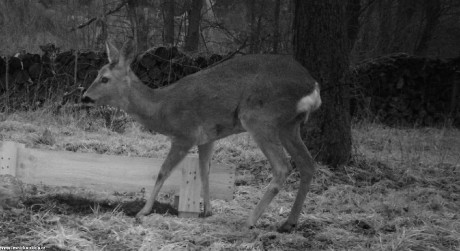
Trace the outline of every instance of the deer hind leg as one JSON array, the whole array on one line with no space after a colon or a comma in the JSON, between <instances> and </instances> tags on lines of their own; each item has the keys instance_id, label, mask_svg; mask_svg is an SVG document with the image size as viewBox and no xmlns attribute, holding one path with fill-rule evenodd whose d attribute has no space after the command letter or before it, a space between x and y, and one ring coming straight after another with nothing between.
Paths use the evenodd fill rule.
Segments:
<instances>
[{"instance_id":1,"label":"deer hind leg","mask_svg":"<svg viewBox=\"0 0 460 251\"><path fill-rule=\"evenodd\" d=\"M189 149L194 145L188 142L183 142L173 141L171 144L171 148L165 160L162 165L157 177L154 187L143 208L137 213L136 218L140 218L142 216L149 214L153 206L155 200L159 192L165 181L170 175L172 172L184 158L187 154Z\"/></svg>"},{"instance_id":2,"label":"deer hind leg","mask_svg":"<svg viewBox=\"0 0 460 251\"><path fill-rule=\"evenodd\" d=\"M198 146L199 158L200 175L202 184L203 197L204 207L204 211L202 215L203 217L207 217L212 215L212 210L210 202L209 191L209 179L210 165L210 161L213 149L214 143L211 142Z\"/></svg>"},{"instance_id":3,"label":"deer hind leg","mask_svg":"<svg viewBox=\"0 0 460 251\"><path fill-rule=\"evenodd\" d=\"M283 145L294 160L296 167L300 173L300 186L294 203L288 218L278 229L279 232L289 232L295 227L301 212L311 182L315 171L315 164L307 148L301 139L300 130L300 122L297 122L283 129L280 134L280 138Z\"/></svg>"},{"instance_id":4,"label":"deer hind leg","mask_svg":"<svg viewBox=\"0 0 460 251\"><path fill-rule=\"evenodd\" d=\"M258 204L250 216L247 223L249 228L253 227L259 218L273 199L279 192L282 187L288 173L290 172L291 168L286 155L279 139L278 138L278 132L275 130L268 130L260 129L263 127L255 128L251 128L246 126L246 130L252 135L257 144L269 161L272 168L273 178L268 186L267 190Z\"/></svg>"}]
</instances>

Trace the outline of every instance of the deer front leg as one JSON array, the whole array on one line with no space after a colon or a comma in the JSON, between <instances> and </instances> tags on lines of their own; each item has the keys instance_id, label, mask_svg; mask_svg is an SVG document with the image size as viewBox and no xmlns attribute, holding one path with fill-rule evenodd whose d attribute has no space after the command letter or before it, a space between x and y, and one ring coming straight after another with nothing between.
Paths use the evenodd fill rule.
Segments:
<instances>
[{"instance_id":1,"label":"deer front leg","mask_svg":"<svg viewBox=\"0 0 460 251\"><path fill-rule=\"evenodd\" d=\"M188 151L193 145L192 143L179 141L173 141L171 144L171 148L158 174L156 182L153 189L144 206L137 214L136 217L138 219L143 216L149 214L153 206L155 200L159 192L165 181L170 175L174 169L184 158L187 155Z\"/></svg>"},{"instance_id":2,"label":"deer front leg","mask_svg":"<svg viewBox=\"0 0 460 251\"><path fill-rule=\"evenodd\" d=\"M212 210L210 202L209 191L209 179L210 165L210 161L213 149L214 143L211 142L198 146L199 158L200 175L202 184L203 197L204 207L204 211L202 215L203 217L207 217L212 215Z\"/></svg>"}]
</instances>

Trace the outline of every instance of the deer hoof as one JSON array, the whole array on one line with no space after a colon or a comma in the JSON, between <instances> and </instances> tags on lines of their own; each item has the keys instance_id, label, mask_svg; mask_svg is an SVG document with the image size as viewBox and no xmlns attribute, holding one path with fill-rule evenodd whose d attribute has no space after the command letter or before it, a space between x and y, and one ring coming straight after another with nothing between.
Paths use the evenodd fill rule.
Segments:
<instances>
[{"instance_id":1,"label":"deer hoof","mask_svg":"<svg viewBox=\"0 0 460 251\"><path fill-rule=\"evenodd\" d=\"M150 211L151 210L146 210L144 207L142 210L137 213L135 217L136 219L140 219L142 217L147 215Z\"/></svg>"},{"instance_id":2,"label":"deer hoof","mask_svg":"<svg viewBox=\"0 0 460 251\"><path fill-rule=\"evenodd\" d=\"M290 233L296 226L296 224L292 224L286 221L287 222L285 222L276 230L280 233Z\"/></svg>"}]
</instances>

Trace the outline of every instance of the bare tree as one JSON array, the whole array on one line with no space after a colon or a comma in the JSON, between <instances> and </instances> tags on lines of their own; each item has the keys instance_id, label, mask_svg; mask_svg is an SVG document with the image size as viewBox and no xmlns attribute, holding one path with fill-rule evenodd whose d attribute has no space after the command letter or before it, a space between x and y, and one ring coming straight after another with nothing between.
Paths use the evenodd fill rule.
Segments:
<instances>
[{"instance_id":1,"label":"bare tree","mask_svg":"<svg viewBox=\"0 0 460 251\"><path fill-rule=\"evenodd\" d=\"M418 7L417 0L399 0L397 3L396 14L395 18L396 20L394 31L392 35L392 39L389 45L391 52L397 52L404 51L407 47L407 41L410 40L411 32L410 32L412 24L412 19L413 19Z\"/></svg>"},{"instance_id":2,"label":"bare tree","mask_svg":"<svg viewBox=\"0 0 460 251\"><path fill-rule=\"evenodd\" d=\"M105 13L107 12L107 0L100 0L100 6L102 10L101 17L98 17L96 21L95 20L96 32L96 45L95 45L98 50L101 50L105 48L105 42L107 41L108 37L107 17L106 17Z\"/></svg>"},{"instance_id":3,"label":"bare tree","mask_svg":"<svg viewBox=\"0 0 460 251\"><path fill-rule=\"evenodd\" d=\"M262 24L262 20L264 16L264 9L265 7L264 2L259 2L258 7L256 4L255 7L259 9L254 9L255 12L256 10L258 14L256 19L255 22L256 22L253 26L255 30L253 30L254 34L254 40L253 38L254 48L254 53L256 53L260 52L261 48L261 42Z\"/></svg>"},{"instance_id":4,"label":"bare tree","mask_svg":"<svg viewBox=\"0 0 460 251\"><path fill-rule=\"evenodd\" d=\"M379 15L378 39L377 44L377 52L380 54L385 54L389 52L389 44L391 39L392 25L392 19L391 6L394 0L381 0L376 4L378 5Z\"/></svg>"},{"instance_id":5,"label":"bare tree","mask_svg":"<svg viewBox=\"0 0 460 251\"><path fill-rule=\"evenodd\" d=\"M414 51L414 54L419 55L423 55L427 52L428 44L432 38L434 32L440 20L441 12L441 4L440 0L424 0L423 2L425 14L425 23L421 37Z\"/></svg>"},{"instance_id":6,"label":"bare tree","mask_svg":"<svg viewBox=\"0 0 460 251\"><path fill-rule=\"evenodd\" d=\"M278 53L278 49L280 34L280 29L279 25L280 21L280 12L281 0L275 0L274 15L273 37L273 53Z\"/></svg>"},{"instance_id":7,"label":"bare tree","mask_svg":"<svg viewBox=\"0 0 460 251\"><path fill-rule=\"evenodd\" d=\"M127 0L127 7L128 17L131 23L132 27L133 36L136 43L138 47L139 51L144 51L149 48L148 37L149 30L148 17L148 13L144 13L142 4L146 5L150 1L145 1ZM148 10L148 8L145 9Z\"/></svg>"},{"instance_id":8,"label":"bare tree","mask_svg":"<svg viewBox=\"0 0 460 251\"><path fill-rule=\"evenodd\" d=\"M261 1L255 0L250 0L248 8L249 8L250 16L250 45L249 47L250 53L256 53L260 52L261 48L261 41L262 23L262 19L264 15L264 3L261 3Z\"/></svg>"},{"instance_id":9,"label":"bare tree","mask_svg":"<svg viewBox=\"0 0 460 251\"><path fill-rule=\"evenodd\" d=\"M342 165L348 161L351 155L351 132L349 108L348 86L344 84L344 75L348 68L348 58L349 50L346 29L346 16L345 9L347 2L340 0L295 0L294 35L293 45L296 59L310 71L312 75L321 85L322 92L323 106L313 118L313 127L309 128L309 133L312 137L304 140L310 147L315 149L317 153L317 158L327 164L334 166Z\"/></svg>"},{"instance_id":10,"label":"bare tree","mask_svg":"<svg viewBox=\"0 0 460 251\"><path fill-rule=\"evenodd\" d=\"M203 4L203 0L192 0L192 3L189 16L189 23L187 33L185 40L184 50L189 52L196 51L198 50L200 35L200 30L201 12Z\"/></svg>"},{"instance_id":11,"label":"bare tree","mask_svg":"<svg viewBox=\"0 0 460 251\"><path fill-rule=\"evenodd\" d=\"M361 8L361 0L348 0L347 3L346 9L347 29L347 33L349 45L349 47L350 51L353 47L355 42L358 37L358 35L360 28L360 24L359 20Z\"/></svg>"},{"instance_id":12,"label":"bare tree","mask_svg":"<svg viewBox=\"0 0 460 251\"><path fill-rule=\"evenodd\" d=\"M175 1L173 0L164 0L162 3L163 16L164 24L164 38L163 38L165 43L173 45L174 44L175 28L174 18L175 10Z\"/></svg>"}]
</instances>

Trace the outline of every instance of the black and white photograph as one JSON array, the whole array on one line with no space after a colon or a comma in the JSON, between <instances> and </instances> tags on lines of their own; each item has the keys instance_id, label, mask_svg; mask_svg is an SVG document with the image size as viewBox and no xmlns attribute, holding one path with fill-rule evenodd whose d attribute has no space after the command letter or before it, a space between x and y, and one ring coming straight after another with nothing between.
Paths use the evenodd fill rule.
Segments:
<instances>
[{"instance_id":1,"label":"black and white photograph","mask_svg":"<svg viewBox=\"0 0 460 251\"><path fill-rule=\"evenodd\" d=\"M460 250L460 0L0 0L0 250L109 251L293 250L448 251Z\"/></svg>"}]
</instances>

